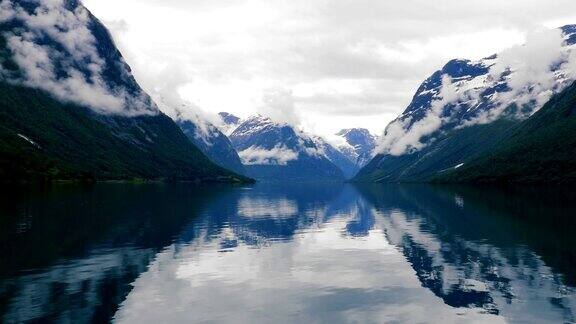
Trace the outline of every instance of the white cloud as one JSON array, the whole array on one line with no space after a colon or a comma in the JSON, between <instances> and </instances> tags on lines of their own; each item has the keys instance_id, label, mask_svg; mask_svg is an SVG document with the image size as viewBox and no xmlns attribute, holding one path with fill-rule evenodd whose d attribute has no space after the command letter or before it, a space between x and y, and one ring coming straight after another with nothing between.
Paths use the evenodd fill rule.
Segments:
<instances>
[{"instance_id":1,"label":"white cloud","mask_svg":"<svg viewBox=\"0 0 576 324\"><path fill-rule=\"evenodd\" d=\"M145 62L144 68L161 65L167 61L176 63L191 77L181 88L183 97L210 112L229 111L244 118L257 112L266 89L276 88L293 90L295 111L307 129L326 137L342 128L367 127L373 132L381 133L388 122L408 105L413 94L423 80L450 59L457 57L479 59L513 45L523 43L526 32L556 21L569 21L576 11L576 3L572 0L535 0L528 3L524 0L472 0L468 1L448 0L410 0L311 1L305 0L284 1L274 0L203 1L170 0L85 0L89 8L106 21L112 22L122 20L126 21L126 32L117 36L133 52L135 61ZM135 66L136 76L142 72Z\"/></svg>"},{"instance_id":2,"label":"white cloud","mask_svg":"<svg viewBox=\"0 0 576 324\"><path fill-rule=\"evenodd\" d=\"M396 156L401 155L414 150L418 150L424 147L428 143L422 143L421 140L424 136L431 135L440 129L447 117L443 117L444 110L446 106L458 100L459 96L453 83L449 76L443 75L442 84L440 95L432 103L430 109L423 118L411 124L412 120L410 118L406 119L398 119L389 125L376 151L382 153L388 153Z\"/></svg>"},{"instance_id":3,"label":"white cloud","mask_svg":"<svg viewBox=\"0 0 576 324\"><path fill-rule=\"evenodd\" d=\"M24 73L26 76L25 84L29 86L45 90L63 100L76 102L93 108L98 111L105 112L122 112L125 104L124 98L116 96L107 89L101 78L93 78L93 83L86 82L83 74L77 70L72 68L68 70L68 77L61 79L57 78L52 64L51 51L47 46L42 46L18 36L12 36L8 38L8 47L13 51L13 59Z\"/></svg>"},{"instance_id":4,"label":"white cloud","mask_svg":"<svg viewBox=\"0 0 576 324\"><path fill-rule=\"evenodd\" d=\"M0 23L2 23L11 20L15 15L16 14L11 1L4 1L0 2Z\"/></svg>"},{"instance_id":5,"label":"white cloud","mask_svg":"<svg viewBox=\"0 0 576 324\"><path fill-rule=\"evenodd\" d=\"M572 63L570 54L564 46L564 38L562 32L557 28L529 34L526 44L512 47L499 54L496 63L490 68L490 77L495 80L499 80L506 71L512 72L506 79L510 90L499 94L498 101L498 106L481 114L476 118L466 123L468 125L489 123L498 119L507 107L514 103L521 107L529 104L533 106L528 115L540 108L549 100L554 93L561 89L562 84L558 82L558 78L553 67L563 62L569 70ZM518 116L521 118L526 116Z\"/></svg>"},{"instance_id":6,"label":"white cloud","mask_svg":"<svg viewBox=\"0 0 576 324\"><path fill-rule=\"evenodd\" d=\"M285 147L279 144L273 148L269 150L259 147L253 146L238 153L241 159L243 164L248 165L287 165L288 162L298 159L299 153Z\"/></svg>"},{"instance_id":7,"label":"white cloud","mask_svg":"<svg viewBox=\"0 0 576 324\"><path fill-rule=\"evenodd\" d=\"M270 89L265 89L262 100L263 102L259 109L259 113L270 118L273 121L279 123L287 123L293 126L300 126L300 118L295 109L295 102L292 90L277 88L272 88Z\"/></svg>"}]
</instances>

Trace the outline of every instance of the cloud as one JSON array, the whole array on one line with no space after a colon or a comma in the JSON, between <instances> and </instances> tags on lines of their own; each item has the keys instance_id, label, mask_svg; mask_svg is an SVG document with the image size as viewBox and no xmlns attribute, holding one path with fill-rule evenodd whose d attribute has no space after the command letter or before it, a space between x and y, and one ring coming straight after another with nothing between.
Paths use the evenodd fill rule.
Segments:
<instances>
[{"instance_id":1,"label":"cloud","mask_svg":"<svg viewBox=\"0 0 576 324\"><path fill-rule=\"evenodd\" d=\"M1 6L2 12L0 20L5 23L9 21L18 22L24 28L17 28L3 35L7 42L7 47L12 53L12 60L19 66L23 79L14 79L6 74L2 76L10 81L45 90L61 100L74 102L91 108L99 113L128 115L153 114L157 113L156 108L148 102L147 97L142 93L133 94L122 86L110 86L103 76L107 63L100 55L97 48L97 41L89 26L94 22L88 11L81 5L69 10L64 0L37 0L35 10L25 9L12 0L5 0ZM127 76L129 71L123 71Z\"/></svg>"},{"instance_id":2,"label":"cloud","mask_svg":"<svg viewBox=\"0 0 576 324\"><path fill-rule=\"evenodd\" d=\"M3 23L12 19L13 19L16 13L13 7L13 5L11 1L4 1L0 2L0 23Z\"/></svg>"},{"instance_id":3,"label":"cloud","mask_svg":"<svg viewBox=\"0 0 576 324\"><path fill-rule=\"evenodd\" d=\"M82 73L74 68L67 71L68 76L65 78L57 79L51 56L53 55L47 46L42 46L18 36L12 36L8 38L8 47L12 50L14 63L15 61L26 76L24 83L29 86L42 89L57 97L62 100L74 102L91 107L100 112L105 113L110 112L119 113L123 112L125 103L124 98L118 97L109 91L101 78L93 78L92 83L88 83Z\"/></svg>"},{"instance_id":4,"label":"cloud","mask_svg":"<svg viewBox=\"0 0 576 324\"><path fill-rule=\"evenodd\" d=\"M382 138L376 151L381 153L385 153L397 156L416 150L420 150L428 144L421 142L422 138L426 136L431 135L441 128L447 118L443 116L446 106L456 101L460 98L450 77L444 74L442 81L441 91L438 97L433 100L430 108L422 119L412 123L411 117L404 119L398 119L389 124Z\"/></svg>"},{"instance_id":5,"label":"cloud","mask_svg":"<svg viewBox=\"0 0 576 324\"><path fill-rule=\"evenodd\" d=\"M295 100L292 90L280 88L271 88L264 91L262 99L263 104L259 107L259 113L270 118L273 121L279 123L287 123L293 126L298 126L300 123L300 117L296 111Z\"/></svg>"},{"instance_id":6,"label":"cloud","mask_svg":"<svg viewBox=\"0 0 576 324\"><path fill-rule=\"evenodd\" d=\"M194 78L182 88L182 95L212 114L223 110L245 117L258 112L263 92L271 88L289 89L293 91L294 103L303 123L326 136L348 127L365 127L379 133L391 119L405 108L421 82L450 59L459 57L478 59L524 41L525 33L551 21L568 20L576 10L576 3L572 0L535 0L528 3L524 0L472 0L464 2L455 0L409 0L310 1L306 0L283 1L278 0L196 1L176 0L85 0L89 8L107 21L126 20L127 32L117 36L135 53L134 60L147 63L140 65L143 69L173 61ZM140 67L135 67L135 74L140 74ZM149 16L154 17L155 24L150 23Z\"/></svg>"},{"instance_id":7,"label":"cloud","mask_svg":"<svg viewBox=\"0 0 576 324\"><path fill-rule=\"evenodd\" d=\"M484 124L498 120L510 104L515 104L519 107L525 107L529 105L531 109L523 109L527 112L517 117L522 118L527 117L540 108L551 98L553 94L560 91L565 86L567 82L559 82L558 71L565 70L568 79L574 79L573 75L571 50L566 47L564 37L560 29L552 29L528 34L526 44L512 47L499 54L495 64L490 69L489 76L494 80L505 78L509 89L498 94L496 107L481 113L473 119L466 121L465 125ZM511 73L507 76L503 76L507 73Z\"/></svg>"},{"instance_id":8,"label":"cloud","mask_svg":"<svg viewBox=\"0 0 576 324\"><path fill-rule=\"evenodd\" d=\"M253 146L238 153L241 159L243 164L248 165L286 165L290 161L297 160L299 155L298 152L293 151L285 147L280 144L269 150L262 148Z\"/></svg>"},{"instance_id":9,"label":"cloud","mask_svg":"<svg viewBox=\"0 0 576 324\"><path fill-rule=\"evenodd\" d=\"M213 138L218 137L219 129L216 125L220 126L222 122L220 118L215 114L210 114L194 103L188 100L182 96L182 87L192 80L191 76L177 65L169 62L162 65L154 66L144 70L145 72L138 75L138 82L146 91L150 95L161 111L176 121L191 121L196 127L196 132L195 137L209 146L213 145Z\"/></svg>"},{"instance_id":10,"label":"cloud","mask_svg":"<svg viewBox=\"0 0 576 324\"><path fill-rule=\"evenodd\" d=\"M325 80L299 84L294 89L294 95L295 103L298 107L302 107L302 113L307 115L311 111L330 116L338 115L342 116L358 115L371 116L383 113L396 113L398 107L406 104L406 97L412 95L412 81L390 80L339 79L327 79Z\"/></svg>"}]
</instances>

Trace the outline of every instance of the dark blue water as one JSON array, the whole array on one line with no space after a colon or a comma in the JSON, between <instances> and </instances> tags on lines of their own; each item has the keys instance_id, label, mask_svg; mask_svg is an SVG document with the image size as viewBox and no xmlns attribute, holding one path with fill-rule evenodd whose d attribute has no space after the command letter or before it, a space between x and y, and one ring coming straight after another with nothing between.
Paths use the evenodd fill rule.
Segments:
<instances>
[{"instance_id":1,"label":"dark blue water","mask_svg":"<svg viewBox=\"0 0 576 324\"><path fill-rule=\"evenodd\" d=\"M253 187L200 187L187 185L149 184L140 185L102 184L90 186L60 185L40 188L20 187L4 188L0 200L0 318L7 323L32 321L41 322L193 323L198 322L232 323L449 322L575 322L576 305L576 191L564 188L516 188L500 189L414 185L366 186L340 185L257 185Z\"/></svg>"}]
</instances>

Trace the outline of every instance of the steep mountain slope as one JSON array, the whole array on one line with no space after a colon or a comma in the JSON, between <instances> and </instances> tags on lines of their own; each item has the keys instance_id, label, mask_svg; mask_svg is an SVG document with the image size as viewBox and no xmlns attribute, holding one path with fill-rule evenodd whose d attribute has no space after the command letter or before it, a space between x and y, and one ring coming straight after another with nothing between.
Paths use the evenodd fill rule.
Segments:
<instances>
[{"instance_id":1,"label":"steep mountain slope","mask_svg":"<svg viewBox=\"0 0 576 324\"><path fill-rule=\"evenodd\" d=\"M158 106L160 110L172 118L184 133L188 139L208 157L211 161L224 168L235 172L242 175L246 173L240 159L229 138L217 127L203 116L198 113L199 108L188 102L170 88L168 91L157 88L151 91L151 95L154 101Z\"/></svg>"},{"instance_id":2,"label":"steep mountain slope","mask_svg":"<svg viewBox=\"0 0 576 324\"><path fill-rule=\"evenodd\" d=\"M281 181L285 180L294 181L340 181L344 180L343 172L328 158L322 144L303 133L296 131L291 125L274 122L269 118L258 115L248 119L235 129L230 138L244 164L249 176L266 181Z\"/></svg>"},{"instance_id":3,"label":"steep mountain slope","mask_svg":"<svg viewBox=\"0 0 576 324\"><path fill-rule=\"evenodd\" d=\"M322 138L317 136L311 136L315 144L329 161L331 162L341 170L345 178L346 179L350 179L355 176L359 169L355 163L343 152L339 149L335 147Z\"/></svg>"},{"instance_id":4,"label":"steep mountain slope","mask_svg":"<svg viewBox=\"0 0 576 324\"><path fill-rule=\"evenodd\" d=\"M492 150L478 159L466 161L462 167L440 175L435 181L454 182L520 182L575 183L576 176L576 83L554 97L541 109L528 119L515 127L510 131L511 135L501 142Z\"/></svg>"},{"instance_id":5,"label":"steep mountain slope","mask_svg":"<svg viewBox=\"0 0 576 324\"><path fill-rule=\"evenodd\" d=\"M199 130L198 124L188 120L179 120L177 123L188 138L191 141L207 156L215 163L220 166L233 171L239 174L245 174L246 171L240 159L229 138L213 125L207 122L206 121L204 127L207 129Z\"/></svg>"},{"instance_id":6,"label":"steep mountain slope","mask_svg":"<svg viewBox=\"0 0 576 324\"><path fill-rule=\"evenodd\" d=\"M139 87L105 27L76 0L59 1L35 0L20 1L6 0L1 2L0 35L0 180L38 179L130 179L134 178L157 179L173 179L203 181L244 181L248 179L216 166L190 142L174 122L159 111L148 95Z\"/></svg>"},{"instance_id":7,"label":"steep mountain slope","mask_svg":"<svg viewBox=\"0 0 576 324\"><path fill-rule=\"evenodd\" d=\"M367 164L373 158L373 152L376 147L377 137L371 134L367 129L361 128L354 128L350 129L344 129L338 132L336 135L342 137L346 143L337 147L339 150L347 156L349 160L353 161L358 170Z\"/></svg>"},{"instance_id":8,"label":"steep mountain slope","mask_svg":"<svg viewBox=\"0 0 576 324\"><path fill-rule=\"evenodd\" d=\"M379 152L371 162L359 172L355 180L362 182L423 182L432 180L440 173L461 167L464 161L480 157L511 135L511 127L518 124L540 109L553 94L561 92L576 79L575 58L573 48L576 30L575 26L567 26L559 30L550 32L545 39L512 49L505 53L486 58L476 62L465 60L454 60L435 73L421 85L408 108L394 121L388 125L378 148ZM531 60L534 51L545 52L548 58L541 61Z\"/></svg>"}]
</instances>

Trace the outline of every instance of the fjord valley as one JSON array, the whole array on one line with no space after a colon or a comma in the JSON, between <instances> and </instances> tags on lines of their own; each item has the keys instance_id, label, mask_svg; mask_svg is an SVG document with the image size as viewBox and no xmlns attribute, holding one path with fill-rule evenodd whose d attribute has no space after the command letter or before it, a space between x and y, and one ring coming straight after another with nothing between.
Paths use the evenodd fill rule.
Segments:
<instances>
[{"instance_id":1,"label":"fjord valley","mask_svg":"<svg viewBox=\"0 0 576 324\"><path fill-rule=\"evenodd\" d=\"M575 323L576 317L576 33L574 0L512 0L380 1L242 0L226 1L146 0L0 0L0 323Z\"/></svg>"}]
</instances>

